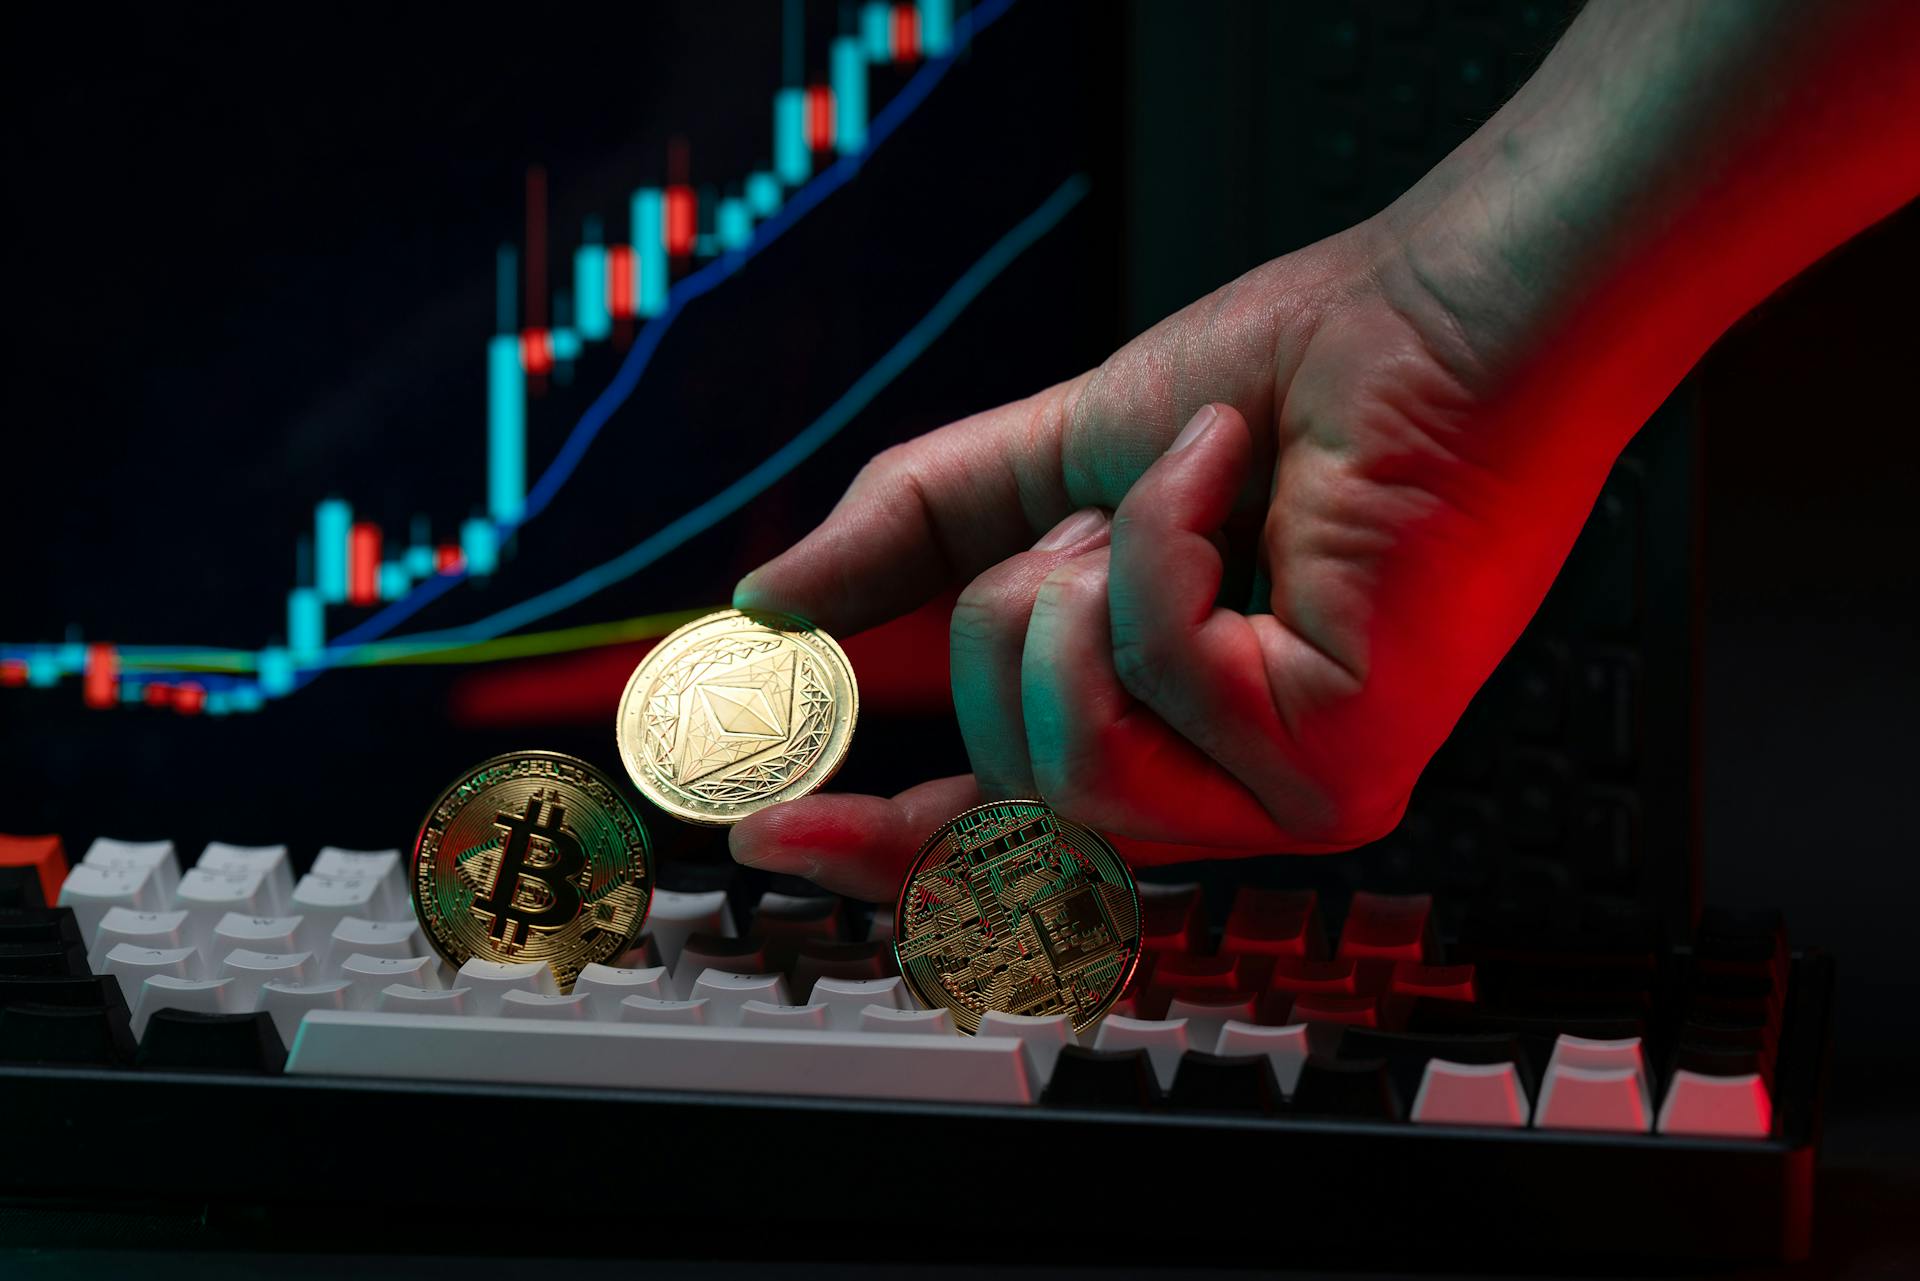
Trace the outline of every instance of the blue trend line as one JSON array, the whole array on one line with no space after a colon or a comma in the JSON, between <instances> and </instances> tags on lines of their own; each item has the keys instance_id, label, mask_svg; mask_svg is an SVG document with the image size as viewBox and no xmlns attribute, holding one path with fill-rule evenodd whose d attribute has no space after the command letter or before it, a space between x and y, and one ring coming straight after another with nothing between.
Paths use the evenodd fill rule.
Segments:
<instances>
[{"instance_id":1,"label":"blue trend line","mask_svg":"<svg viewBox=\"0 0 1920 1281\"><path fill-rule=\"evenodd\" d=\"M528 491L521 520L495 526L499 543L545 510L576 470L604 427L631 396L668 330L685 306L730 278L819 204L857 176L866 159L919 107L950 71L969 40L1004 15L1015 0L985 0L955 23L954 53L926 63L872 120L863 149L842 157L797 189L776 214L760 225L748 245L719 257L672 286L667 307L643 326L610 383L579 418L547 468ZM328 651L350 647L383 637L468 576L465 571L424 580L403 597L328 642Z\"/></svg>"},{"instance_id":2,"label":"blue trend line","mask_svg":"<svg viewBox=\"0 0 1920 1281\"><path fill-rule=\"evenodd\" d=\"M968 268L932 308L822 414L770 456L728 486L623 553L546 592L467 625L405 637L413 641L464 644L492 638L552 615L628 578L736 512L786 476L840 432L929 347L1002 272L1057 225L1087 195L1090 185L1086 176L1075 173Z\"/></svg>"}]
</instances>

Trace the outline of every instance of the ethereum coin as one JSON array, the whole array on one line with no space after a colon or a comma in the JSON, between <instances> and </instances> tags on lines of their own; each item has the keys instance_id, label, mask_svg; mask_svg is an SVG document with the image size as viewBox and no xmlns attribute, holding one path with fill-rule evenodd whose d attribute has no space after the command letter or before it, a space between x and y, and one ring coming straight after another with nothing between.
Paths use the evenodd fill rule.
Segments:
<instances>
[{"instance_id":1,"label":"ethereum coin","mask_svg":"<svg viewBox=\"0 0 1920 1281\"><path fill-rule=\"evenodd\" d=\"M669 635L644 658L628 682L617 712L616 735L622 760L640 792L664 810L694 823L728 825L763 807L804 795L823 785L839 766L850 742L858 710L858 691L850 664L834 639L796 618L771 612L726 610L696 620Z\"/></svg>"},{"instance_id":2,"label":"ethereum coin","mask_svg":"<svg viewBox=\"0 0 1920 1281\"><path fill-rule=\"evenodd\" d=\"M947 1007L962 1030L975 1033L988 1010L1028 1015L1069 1014L1076 1031L1084 1031L1113 1005L1131 978L1141 956L1141 906L1135 882L1117 851L1097 832L1059 817L1041 801L1009 800L976 806L947 821L922 845L906 879L895 917L896 959L906 985L923 1005Z\"/></svg>"},{"instance_id":3,"label":"ethereum coin","mask_svg":"<svg viewBox=\"0 0 1920 1281\"><path fill-rule=\"evenodd\" d=\"M640 815L611 780L586 763L554 752L524 751L496 757L473 768L446 789L428 813L417 839L410 868L416 911L424 933L441 957L456 968L473 958L510 963L537 961L551 966L560 990L568 992L584 964L614 960L638 940L654 886L649 835Z\"/></svg>"}]
</instances>

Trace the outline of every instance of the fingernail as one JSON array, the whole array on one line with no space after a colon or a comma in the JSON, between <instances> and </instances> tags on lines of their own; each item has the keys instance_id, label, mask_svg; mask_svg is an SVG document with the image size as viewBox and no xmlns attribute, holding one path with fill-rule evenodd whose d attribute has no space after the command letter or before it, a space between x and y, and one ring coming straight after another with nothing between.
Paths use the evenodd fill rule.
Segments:
<instances>
[{"instance_id":1,"label":"fingernail","mask_svg":"<svg viewBox=\"0 0 1920 1281\"><path fill-rule=\"evenodd\" d=\"M1107 517L1103 511L1095 506L1075 511L1055 526L1035 544L1033 550L1040 551L1058 550L1088 539L1105 527L1107 523Z\"/></svg>"},{"instance_id":2,"label":"fingernail","mask_svg":"<svg viewBox=\"0 0 1920 1281\"><path fill-rule=\"evenodd\" d=\"M1177 451L1193 443L1220 415L1214 405L1210 403L1201 407L1175 438L1168 450L1169 453Z\"/></svg>"}]
</instances>

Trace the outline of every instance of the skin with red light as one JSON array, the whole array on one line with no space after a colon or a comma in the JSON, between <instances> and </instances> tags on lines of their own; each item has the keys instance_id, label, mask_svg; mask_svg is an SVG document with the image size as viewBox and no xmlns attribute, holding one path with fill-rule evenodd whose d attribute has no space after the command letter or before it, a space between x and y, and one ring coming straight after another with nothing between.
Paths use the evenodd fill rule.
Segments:
<instances>
[{"instance_id":1,"label":"skin with red light","mask_svg":"<svg viewBox=\"0 0 1920 1281\"><path fill-rule=\"evenodd\" d=\"M1541 601L1623 445L1725 327L1819 255L1920 192L1920 6L1899 1L1666 0L1589 5L1516 98L1401 199L1364 224L1254 270L1147 331L1086 375L879 454L819 530L739 584L735 604L791 611L843 635L880 623L964 583L952 620L952 687L974 774L929 782L892 798L821 794L759 812L732 829L734 857L878 901L892 897L918 843L947 817L987 796L1041 795L1067 816L1111 833L1136 865L1238 853L1348 849L1392 829L1421 770ZM1241 558L1259 566L1251 599L1221 599L1228 566Z\"/></svg>"}]
</instances>

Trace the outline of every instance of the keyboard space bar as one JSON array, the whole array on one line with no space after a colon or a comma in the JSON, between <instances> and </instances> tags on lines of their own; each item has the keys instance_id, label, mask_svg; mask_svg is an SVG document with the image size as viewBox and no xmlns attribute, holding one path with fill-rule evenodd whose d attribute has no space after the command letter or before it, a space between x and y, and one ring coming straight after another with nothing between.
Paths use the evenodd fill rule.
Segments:
<instances>
[{"instance_id":1,"label":"keyboard space bar","mask_svg":"<svg viewBox=\"0 0 1920 1281\"><path fill-rule=\"evenodd\" d=\"M566 1085L1029 1105L1035 1096L1024 1043L1014 1038L553 1021L457 1015L380 1013L320 1009L305 1014L285 1068L291 1075L396 1077L435 1081Z\"/></svg>"}]
</instances>

